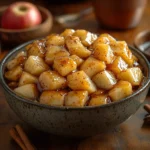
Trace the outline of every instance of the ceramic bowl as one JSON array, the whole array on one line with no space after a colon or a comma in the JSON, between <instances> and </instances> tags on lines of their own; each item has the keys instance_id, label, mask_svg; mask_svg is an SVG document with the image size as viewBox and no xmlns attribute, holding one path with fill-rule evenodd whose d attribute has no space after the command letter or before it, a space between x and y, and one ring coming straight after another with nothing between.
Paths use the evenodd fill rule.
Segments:
<instances>
[{"instance_id":1,"label":"ceramic bowl","mask_svg":"<svg viewBox=\"0 0 150 150\"><path fill-rule=\"evenodd\" d=\"M100 106L86 106L82 108L66 107L58 107L50 106L31 101L17 95L8 87L3 76L6 65L6 63L14 57L15 57L18 52L25 50L25 46L32 42L28 42L12 50L2 61L0 67L0 81L3 88L6 99L9 105L18 116L27 123L33 127L42 131L54 134L66 136L81 137L85 137L95 135L101 132L114 128L118 125L123 122L127 119L133 114L134 114L141 105L145 99L149 88L150 78L150 67L148 61L142 53L136 49L130 47L135 56L139 59L140 63L143 67L143 72L145 77L139 89L130 96L119 101L107 104Z\"/></svg>"},{"instance_id":2,"label":"ceramic bowl","mask_svg":"<svg viewBox=\"0 0 150 150\"><path fill-rule=\"evenodd\" d=\"M10 29L5 29L0 27L0 39L2 43L2 44L7 45L16 46L18 45L34 39L46 36L49 34L53 24L53 19L51 14L46 8L39 6L38 7L39 11L40 10L42 17L42 22L41 24L30 28L24 29L16 29L18 30ZM0 8L0 19L1 21L1 17L4 11L6 10L7 6L5 8L5 6Z\"/></svg>"},{"instance_id":3,"label":"ceramic bowl","mask_svg":"<svg viewBox=\"0 0 150 150\"><path fill-rule=\"evenodd\" d=\"M141 51L142 51L145 56L150 60L150 30L146 30L139 32L136 36L134 42L135 47L139 49Z\"/></svg>"}]
</instances>

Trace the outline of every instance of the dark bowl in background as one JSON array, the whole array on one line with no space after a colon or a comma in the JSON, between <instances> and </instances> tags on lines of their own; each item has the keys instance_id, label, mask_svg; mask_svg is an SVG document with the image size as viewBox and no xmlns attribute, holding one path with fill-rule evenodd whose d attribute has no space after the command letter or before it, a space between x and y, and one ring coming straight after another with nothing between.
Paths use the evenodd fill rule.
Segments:
<instances>
[{"instance_id":1,"label":"dark bowl in background","mask_svg":"<svg viewBox=\"0 0 150 150\"><path fill-rule=\"evenodd\" d=\"M95 10L95 14L101 26L102 25L104 27L114 29L127 29L135 27L138 25L142 17L143 12L147 2L147 0L109 0L92 0L94 9Z\"/></svg>"},{"instance_id":2,"label":"dark bowl in background","mask_svg":"<svg viewBox=\"0 0 150 150\"><path fill-rule=\"evenodd\" d=\"M39 11L40 10L42 17L42 23L34 27L29 28L25 29L16 29L18 30L10 29L5 29L0 27L0 39L3 45L16 46L25 42L38 38L43 37L49 34L53 24L53 20L52 15L49 11L49 10L43 7L39 6L38 7ZM1 17L4 11L6 10L7 6L5 6L0 8L0 23L1 21Z\"/></svg>"}]
</instances>

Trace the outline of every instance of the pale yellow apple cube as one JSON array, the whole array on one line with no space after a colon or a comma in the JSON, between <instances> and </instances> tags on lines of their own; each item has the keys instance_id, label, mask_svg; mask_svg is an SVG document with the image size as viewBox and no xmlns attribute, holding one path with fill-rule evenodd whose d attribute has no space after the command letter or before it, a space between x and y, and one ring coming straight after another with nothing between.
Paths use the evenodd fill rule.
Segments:
<instances>
[{"instance_id":1,"label":"pale yellow apple cube","mask_svg":"<svg viewBox=\"0 0 150 150\"><path fill-rule=\"evenodd\" d=\"M79 37L83 45L87 47L91 45L93 42L94 41L97 39L97 35L90 32L86 30L81 29L77 29L79 30L76 30L74 34L72 35L75 36Z\"/></svg>"},{"instance_id":2,"label":"pale yellow apple cube","mask_svg":"<svg viewBox=\"0 0 150 150\"><path fill-rule=\"evenodd\" d=\"M35 76L31 75L31 74L24 71L23 72L19 80L19 86L21 86L27 84L36 83L34 84L38 83L38 78Z\"/></svg>"},{"instance_id":3,"label":"pale yellow apple cube","mask_svg":"<svg viewBox=\"0 0 150 150\"><path fill-rule=\"evenodd\" d=\"M90 51L85 47L84 47L79 38L80 37L72 36L68 36L66 39L66 45L68 49L68 51L69 51L71 55L76 55L80 57L81 58L86 58L91 55L91 51Z\"/></svg>"},{"instance_id":4,"label":"pale yellow apple cube","mask_svg":"<svg viewBox=\"0 0 150 150\"><path fill-rule=\"evenodd\" d=\"M116 42L116 39L115 39L110 35L106 33L102 34L93 42L92 47L94 48L97 46L95 45L102 44L112 44Z\"/></svg>"},{"instance_id":5,"label":"pale yellow apple cube","mask_svg":"<svg viewBox=\"0 0 150 150\"><path fill-rule=\"evenodd\" d=\"M45 49L45 43L44 45L45 40L37 40L35 41L27 46L26 45L26 49L27 55L28 57L32 55L34 56L38 56L42 58L44 58L46 50Z\"/></svg>"},{"instance_id":6,"label":"pale yellow apple cube","mask_svg":"<svg viewBox=\"0 0 150 150\"><path fill-rule=\"evenodd\" d=\"M70 55L68 51L63 47L61 46L50 45L46 47L45 62L50 65L53 64L54 59L57 57L65 56L69 56Z\"/></svg>"},{"instance_id":7,"label":"pale yellow apple cube","mask_svg":"<svg viewBox=\"0 0 150 150\"><path fill-rule=\"evenodd\" d=\"M108 94L110 97L112 101L117 101L122 99L132 94L133 93L132 88L132 86L130 82L126 81L119 81L114 87L114 88L110 90Z\"/></svg>"},{"instance_id":8,"label":"pale yellow apple cube","mask_svg":"<svg viewBox=\"0 0 150 150\"><path fill-rule=\"evenodd\" d=\"M124 60L129 66L130 67L132 67L134 62L131 51L130 51L126 42L124 41L118 41L113 44L111 46L112 49L114 54L117 56L121 56Z\"/></svg>"},{"instance_id":9,"label":"pale yellow apple cube","mask_svg":"<svg viewBox=\"0 0 150 150\"><path fill-rule=\"evenodd\" d=\"M51 106L63 106L64 104L64 100L66 93L67 92L61 91L43 91L45 92L41 92L43 93L41 94L39 102L42 104L50 105Z\"/></svg>"},{"instance_id":10,"label":"pale yellow apple cube","mask_svg":"<svg viewBox=\"0 0 150 150\"><path fill-rule=\"evenodd\" d=\"M93 56L98 59L98 60L103 61L107 64L111 64L112 63L114 59L114 55L112 50L109 45L105 44L97 44L93 52Z\"/></svg>"},{"instance_id":11,"label":"pale yellow apple cube","mask_svg":"<svg viewBox=\"0 0 150 150\"><path fill-rule=\"evenodd\" d=\"M72 34L76 31L73 29L65 29L60 35L64 37L65 38L68 36L74 35Z\"/></svg>"},{"instance_id":12,"label":"pale yellow apple cube","mask_svg":"<svg viewBox=\"0 0 150 150\"><path fill-rule=\"evenodd\" d=\"M133 68L128 68L127 70L120 72L117 76L118 79L123 80L130 82L133 86L137 86L141 84L143 77L143 75L141 69L138 67L131 67Z\"/></svg>"},{"instance_id":13,"label":"pale yellow apple cube","mask_svg":"<svg viewBox=\"0 0 150 150\"><path fill-rule=\"evenodd\" d=\"M72 55L70 56L77 64L77 66L80 66L84 61L84 60L76 55Z\"/></svg>"},{"instance_id":14,"label":"pale yellow apple cube","mask_svg":"<svg viewBox=\"0 0 150 150\"><path fill-rule=\"evenodd\" d=\"M67 78L67 82L69 87L73 90L85 90L89 92L90 93L92 93L96 91L96 87L94 83L92 81L84 71L76 71L78 72L74 72L68 75Z\"/></svg>"},{"instance_id":15,"label":"pale yellow apple cube","mask_svg":"<svg viewBox=\"0 0 150 150\"><path fill-rule=\"evenodd\" d=\"M6 79L7 79L11 81L18 81L20 78L22 74L23 70L21 66L18 66L6 72L5 73L4 75Z\"/></svg>"},{"instance_id":16,"label":"pale yellow apple cube","mask_svg":"<svg viewBox=\"0 0 150 150\"><path fill-rule=\"evenodd\" d=\"M8 62L7 62L6 66L8 70L10 70L20 65L24 64L24 61L25 63L26 57L24 56L18 56L20 57L16 57Z\"/></svg>"},{"instance_id":17,"label":"pale yellow apple cube","mask_svg":"<svg viewBox=\"0 0 150 150\"><path fill-rule=\"evenodd\" d=\"M39 77L39 81L40 85L43 90L55 90L62 89L66 87L66 79L58 74L57 72L53 71L46 71L42 73Z\"/></svg>"},{"instance_id":18,"label":"pale yellow apple cube","mask_svg":"<svg viewBox=\"0 0 150 150\"><path fill-rule=\"evenodd\" d=\"M100 61L97 59L93 57L90 57L86 59L82 64L80 68L80 70L82 70L91 78L92 77L99 72L104 70L106 67L105 62L104 61Z\"/></svg>"},{"instance_id":19,"label":"pale yellow apple cube","mask_svg":"<svg viewBox=\"0 0 150 150\"><path fill-rule=\"evenodd\" d=\"M105 70L100 72L94 76L93 77L92 79L95 84L96 84L98 88L106 90L110 90L112 87L113 89L113 87L117 82L117 80L114 75L111 71L109 71Z\"/></svg>"},{"instance_id":20,"label":"pale yellow apple cube","mask_svg":"<svg viewBox=\"0 0 150 150\"><path fill-rule=\"evenodd\" d=\"M119 56L117 57L116 58L113 62L113 63L108 66L109 70L111 70L115 75L116 73L116 75L122 71L127 69L128 68L128 64Z\"/></svg>"},{"instance_id":21,"label":"pale yellow apple cube","mask_svg":"<svg viewBox=\"0 0 150 150\"><path fill-rule=\"evenodd\" d=\"M52 45L61 46L63 46L65 42L65 41L64 37L59 35L60 34L52 34L46 37L46 44L45 42L46 46Z\"/></svg>"},{"instance_id":22,"label":"pale yellow apple cube","mask_svg":"<svg viewBox=\"0 0 150 150\"><path fill-rule=\"evenodd\" d=\"M68 92L68 93L65 97L65 106L80 107L84 107L85 106L88 99L88 92L86 91L72 91Z\"/></svg>"},{"instance_id":23,"label":"pale yellow apple cube","mask_svg":"<svg viewBox=\"0 0 150 150\"><path fill-rule=\"evenodd\" d=\"M49 66L45 63L43 59L37 56L29 56L24 65L24 70L29 73L33 75L38 76L43 72L47 70L49 70Z\"/></svg>"},{"instance_id":24,"label":"pale yellow apple cube","mask_svg":"<svg viewBox=\"0 0 150 150\"><path fill-rule=\"evenodd\" d=\"M88 105L91 106L98 106L102 105L107 104L107 99L108 99L107 95L106 95L103 94L99 95L91 97L91 98Z\"/></svg>"},{"instance_id":25,"label":"pale yellow apple cube","mask_svg":"<svg viewBox=\"0 0 150 150\"><path fill-rule=\"evenodd\" d=\"M27 84L22 86L21 86L14 89L14 92L21 96L28 98L32 100L37 100L39 92L38 94L38 90L35 84Z\"/></svg>"},{"instance_id":26,"label":"pale yellow apple cube","mask_svg":"<svg viewBox=\"0 0 150 150\"><path fill-rule=\"evenodd\" d=\"M68 75L68 74L77 69L77 64L76 63L72 58L68 57L59 57L61 58L56 58L54 61L53 67L55 71L56 70L60 75L64 76Z\"/></svg>"}]
</instances>

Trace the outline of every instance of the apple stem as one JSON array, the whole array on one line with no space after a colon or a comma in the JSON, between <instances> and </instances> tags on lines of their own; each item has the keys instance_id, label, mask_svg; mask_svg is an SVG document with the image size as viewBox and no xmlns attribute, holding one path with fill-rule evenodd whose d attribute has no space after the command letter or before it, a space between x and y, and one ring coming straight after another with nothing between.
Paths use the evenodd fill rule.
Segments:
<instances>
[{"instance_id":1,"label":"apple stem","mask_svg":"<svg viewBox=\"0 0 150 150\"><path fill-rule=\"evenodd\" d=\"M21 11L27 11L28 8L24 6L20 6L19 9Z\"/></svg>"}]
</instances>

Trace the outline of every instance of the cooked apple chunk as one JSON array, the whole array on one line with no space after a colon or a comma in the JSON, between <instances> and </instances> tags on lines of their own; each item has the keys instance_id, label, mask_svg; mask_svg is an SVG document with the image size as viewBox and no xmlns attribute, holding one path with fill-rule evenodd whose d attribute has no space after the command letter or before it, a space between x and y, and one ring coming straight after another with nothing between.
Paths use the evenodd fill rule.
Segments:
<instances>
[{"instance_id":1,"label":"cooked apple chunk","mask_svg":"<svg viewBox=\"0 0 150 150\"><path fill-rule=\"evenodd\" d=\"M52 106L63 106L64 104L64 100L66 93L67 92L61 91L46 91L42 92L42 93L40 97L40 103L45 104Z\"/></svg>"},{"instance_id":2,"label":"cooked apple chunk","mask_svg":"<svg viewBox=\"0 0 150 150\"><path fill-rule=\"evenodd\" d=\"M66 79L58 74L57 72L53 71L46 71L42 73L39 77L39 82L43 90L55 90L62 89L66 87Z\"/></svg>"},{"instance_id":3,"label":"cooked apple chunk","mask_svg":"<svg viewBox=\"0 0 150 150\"><path fill-rule=\"evenodd\" d=\"M120 57L116 57L116 58L113 62L113 63L108 66L109 70L111 70L115 75L116 73L116 75L122 71L127 69L128 68L128 64L119 56Z\"/></svg>"},{"instance_id":4,"label":"cooked apple chunk","mask_svg":"<svg viewBox=\"0 0 150 150\"><path fill-rule=\"evenodd\" d=\"M24 63L26 59L26 57L24 56L21 56L17 57L9 61L6 65L7 69L10 70L20 65L24 64Z\"/></svg>"},{"instance_id":5,"label":"cooked apple chunk","mask_svg":"<svg viewBox=\"0 0 150 150\"><path fill-rule=\"evenodd\" d=\"M27 84L22 86L21 86L14 89L14 92L21 96L28 98L32 100L36 100L38 97L38 90L35 84Z\"/></svg>"},{"instance_id":6,"label":"cooked apple chunk","mask_svg":"<svg viewBox=\"0 0 150 150\"><path fill-rule=\"evenodd\" d=\"M102 61L100 61L93 57L87 57L89 58L85 60L82 64L80 68L80 70L83 70L90 78L94 75L101 71L103 71L106 67L105 63Z\"/></svg>"},{"instance_id":7,"label":"cooked apple chunk","mask_svg":"<svg viewBox=\"0 0 150 150\"><path fill-rule=\"evenodd\" d=\"M50 65L54 63L53 62L56 57L63 56L69 56L70 54L69 53L64 47L60 46L51 45L46 47L45 62Z\"/></svg>"},{"instance_id":8,"label":"cooked apple chunk","mask_svg":"<svg viewBox=\"0 0 150 150\"><path fill-rule=\"evenodd\" d=\"M133 68L129 68L124 71L121 72L117 75L118 79L128 81L134 86L136 86L140 85L143 78L143 75L141 69L138 67L131 67Z\"/></svg>"},{"instance_id":9,"label":"cooked apple chunk","mask_svg":"<svg viewBox=\"0 0 150 150\"><path fill-rule=\"evenodd\" d=\"M20 78L19 82L19 86L21 86L26 84L37 83L38 82L38 78L26 72L23 72Z\"/></svg>"},{"instance_id":10,"label":"cooked apple chunk","mask_svg":"<svg viewBox=\"0 0 150 150\"><path fill-rule=\"evenodd\" d=\"M75 36L79 37L83 45L87 47L91 45L93 42L93 41L97 39L97 35L90 32L82 29L82 31L80 28L78 31L77 29L73 35L74 36Z\"/></svg>"},{"instance_id":11,"label":"cooked apple chunk","mask_svg":"<svg viewBox=\"0 0 150 150\"><path fill-rule=\"evenodd\" d=\"M88 92L86 91L71 91L69 92L68 93L65 97L65 106L82 107L85 106L86 103L88 99Z\"/></svg>"},{"instance_id":12,"label":"cooked apple chunk","mask_svg":"<svg viewBox=\"0 0 150 150\"><path fill-rule=\"evenodd\" d=\"M93 42L92 47L94 50L96 46L97 47L98 44L109 44L109 39L106 37L102 37L100 36Z\"/></svg>"},{"instance_id":13,"label":"cooked apple chunk","mask_svg":"<svg viewBox=\"0 0 150 150\"><path fill-rule=\"evenodd\" d=\"M93 56L98 59L98 60L103 61L107 64L111 64L112 63L114 59L114 55L112 50L111 49L109 45L105 44L97 44L94 49Z\"/></svg>"},{"instance_id":14,"label":"cooked apple chunk","mask_svg":"<svg viewBox=\"0 0 150 150\"><path fill-rule=\"evenodd\" d=\"M54 61L53 67L55 71L56 70L60 75L65 76L69 74L69 73L75 70L76 70L77 66L76 62L71 58L69 57L59 57L61 58L56 58Z\"/></svg>"},{"instance_id":15,"label":"cooked apple chunk","mask_svg":"<svg viewBox=\"0 0 150 150\"><path fill-rule=\"evenodd\" d=\"M29 56L25 63L24 68L25 71L33 75L38 76L43 72L49 69L49 66L45 63L43 59L37 56Z\"/></svg>"},{"instance_id":16,"label":"cooked apple chunk","mask_svg":"<svg viewBox=\"0 0 150 150\"><path fill-rule=\"evenodd\" d=\"M105 33L104 33L100 35L100 37L104 37L108 38L110 44L117 42L116 41L116 39L109 34Z\"/></svg>"},{"instance_id":17,"label":"cooked apple chunk","mask_svg":"<svg viewBox=\"0 0 150 150\"><path fill-rule=\"evenodd\" d=\"M108 99L107 95L102 94L100 95L99 95L91 97L91 98L88 105L91 106L97 106L105 104L107 104L107 99Z\"/></svg>"},{"instance_id":18,"label":"cooked apple chunk","mask_svg":"<svg viewBox=\"0 0 150 150\"><path fill-rule=\"evenodd\" d=\"M58 52L55 54L55 55L54 59L62 57L68 57L70 55L68 51L66 50L62 50Z\"/></svg>"},{"instance_id":19,"label":"cooked apple chunk","mask_svg":"<svg viewBox=\"0 0 150 150\"><path fill-rule=\"evenodd\" d=\"M132 92L132 87L131 83L127 81L121 81L123 80L120 81L115 85L113 89L110 90L108 94L110 97L112 101L117 101L122 99L132 94L133 90Z\"/></svg>"},{"instance_id":20,"label":"cooked apple chunk","mask_svg":"<svg viewBox=\"0 0 150 150\"><path fill-rule=\"evenodd\" d=\"M46 44L45 42L46 46L51 45L61 46L64 45L65 41L64 37L63 37L58 34L52 34L46 37Z\"/></svg>"},{"instance_id":21,"label":"cooked apple chunk","mask_svg":"<svg viewBox=\"0 0 150 150\"><path fill-rule=\"evenodd\" d=\"M42 58L46 55L43 54L45 54L45 50L46 52L44 45L45 47L44 42L46 41L42 40L37 40L35 41L29 45L25 47L27 48L26 49L27 55L28 57L32 55L34 56L38 56Z\"/></svg>"},{"instance_id":22,"label":"cooked apple chunk","mask_svg":"<svg viewBox=\"0 0 150 150\"><path fill-rule=\"evenodd\" d=\"M85 90L89 92L90 93L92 93L96 91L96 87L94 83L92 81L84 71L76 71L78 72L74 72L68 75L67 78L67 82L69 87L73 90Z\"/></svg>"},{"instance_id":23,"label":"cooked apple chunk","mask_svg":"<svg viewBox=\"0 0 150 150\"><path fill-rule=\"evenodd\" d=\"M73 29L65 29L60 35L64 37L65 38L68 36L74 35L72 34L76 31Z\"/></svg>"},{"instance_id":24,"label":"cooked apple chunk","mask_svg":"<svg viewBox=\"0 0 150 150\"><path fill-rule=\"evenodd\" d=\"M5 73L4 75L6 79L10 80L11 81L18 81L21 75L23 70L21 66L18 66L6 72Z\"/></svg>"},{"instance_id":25,"label":"cooked apple chunk","mask_svg":"<svg viewBox=\"0 0 150 150\"><path fill-rule=\"evenodd\" d=\"M71 55L76 55L80 57L81 58L88 58L86 57L90 56L91 52L92 51L90 51L85 47L84 47L79 38L80 37L72 36L68 36L66 39L66 45Z\"/></svg>"},{"instance_id":26,"label":"cooked apple chunk","mask_svg":"<svg viewBox=\"0 0 150 150\"><path fill-rule=\"evenodd\" d=\"M84 60L79 57L76 55L72 55L70 56L77 64L77 66L80 66L83 62Z\"/></svg>"},{"instance_id":27,"label":"cooked apple chunk","mask_svg":"<svg viewBox=\"0 0 150 150\"><path fill-rule=\"evenodd\" d=\"M97 44L112 44L116 42L116 38L115 40L111 35L105 33L103 34L102 34L93 42L92 47L95 48Z\"/></svg>"},{"instance_id":28,"label":"cooked apple chunk","mask_svg":"<svg viewBox=\"0 0 150 150\"><path fill-rule=\"evenodd\" d=\"M129 66L130 67L132 67L134 62L131 51L130 51L126 42L124 41L118 41L114 43L115 44L110 45L112 49L114 54L117 56L121 56L124 60Z\"/></svg>"},{"instance_id":29,"label":"cooked apple chunk","mask_svg":"<svg viewBox=\"0 0 150 150\"><path fill-rule=\"evenodd\" d=\"M24 57L28 56L27 55L25 51L22 51L18 53L15 57L15 58L19 58L20 56Z\"/></svg>"},{"instance_id":30,"label":"cooked apple chunk","mask_svg":"<svg viewBox=\"0 0 150 150\"><path fill-rule=\"evenodd\" d=\"M94 76L93 77L92 79L95 84L96 84L98 88L102 89L109 90L112 88L113 88L113 87L117 82L117 80L112 72L110 71L105 70L105 71L100 72Z\"/></svg>"}]
</instances>

